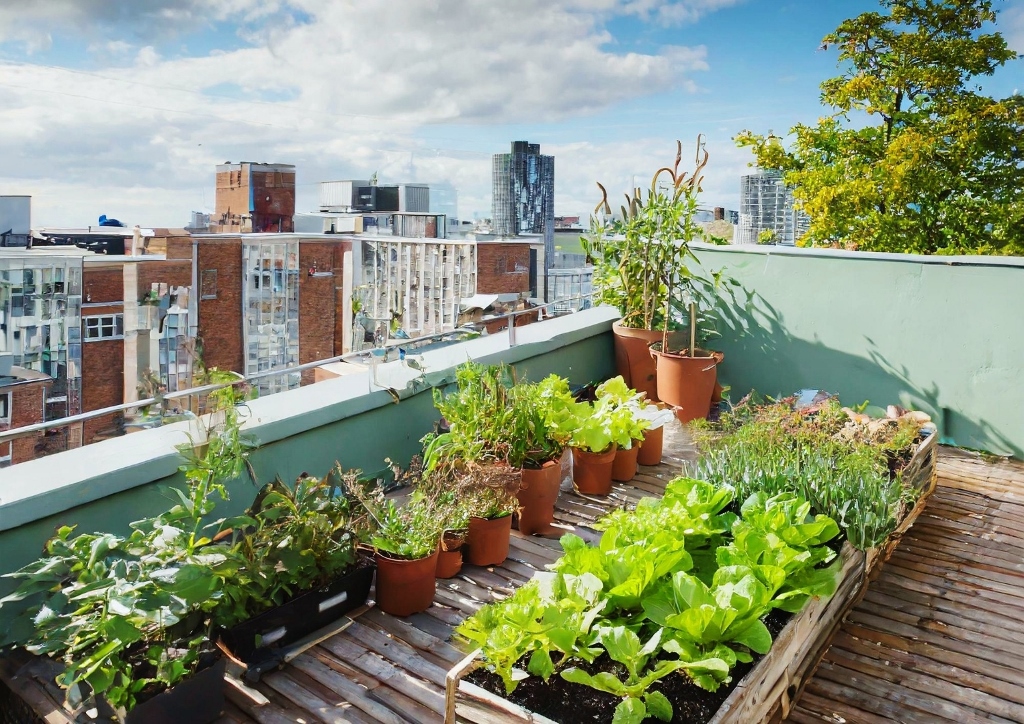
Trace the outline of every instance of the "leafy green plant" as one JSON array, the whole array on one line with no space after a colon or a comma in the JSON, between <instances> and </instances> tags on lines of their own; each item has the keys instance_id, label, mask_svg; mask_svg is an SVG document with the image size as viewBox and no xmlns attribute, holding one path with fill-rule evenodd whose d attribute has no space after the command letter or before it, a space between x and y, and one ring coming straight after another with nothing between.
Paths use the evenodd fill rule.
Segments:
<instances>
[{"instance_id":1,"label":"leafy green plant","mask_svg":"<svg viewBox=\"0 0 1024 724\"><path fill-rule=\"evenodd\" d=\"M648 669L647 664L660 649L663 629L657 630L647 642L642 642L637 634L624 626L599 628L599 640L611 659L622 664L626 669L628 675L625 683L609 672L600 672L594 675L575 667L564 670L560 675L568 681L588 686L622 698L615 711L613 721L617 724L640 724L649 715L665 721L673 721L673 708L665 694L649 689L653 684L678 670L690 667L692 663L682 660L661 660ZM700 662L692 665L702 668L716 665L709 662ZM728 670L723 661L720 668Z\"/></svg>"},{"instance_id":2,"label":"leafy green plant","mask_svg":"<svg viewBox=\"0 0 1024 724\"><path fill-rule=\"evenodd\" d=\"M718 486L735 486L737 499L744 500L761 491L768 497L790 492L809 502L812 510L838 521L851 544L860 549L872 548L884 542L914 501L915 492L906 486L898 469L894 475L889 466L893 457L907 454L907 446L916 441L920 425L909 421L893 421L884 437L846 436L851 421L836 398L824 402L813 415L794 410L788 400L763 402L752 396L724 415L719 425L694 426L695 438L703 454L694 468L694 475Z\"/></svg>"},{"instance_id":3,"label":"leafy green plant","mask_svg":"<svg viewBox=\"0 0 1024 724\"><path fill-rule=\"evenodd\" d=\"M613 407L621 416L622 423L625 428L623 435L629 435L629 442L619 442L619 446L627 449L631 447L634 442L642 439L644 433L650 426L650 421L640 412L650 405L643 399L644 395L628 387L620 375L601 383L596 389L597 402L603 402ZM627 419L626 412L630 415Z\"/></svg>"},{"instance_id":4,"label":"leafy green plant","mask_svg":"<svg viewBox=\"0 0 1024 724\"><path fill-rule=\"evenodd\" d=\"M486 606L458 627L456 635L487 651L487 663L502 680L508 692L513 691L521 680L531 673L546 680L569 660L593 661L601 652L593 625L605 605L600 599L602 582L590 573L579 576L541 572L499 605ZM516 670L517 663L528 657L527 671Z\"/></svg>"},{"instance_id":5,"label":"leafy green plant","mask_svg":"<svg viewBox=\"0 0 1024 724\"><path fill-rule=\"evenodd\" d=\"M238 560L230 549L213 548L202 530L217 498L227 498L226 482L244 471L251 445L242 431L238 406L248 395L243 385L226 387L210 397L222 421L208 431L203 450L187 445L188 461L183 467L187 489L170 488L179 502L163 514L132 523L128 537L105 533L73 534L75 529L64 525L46 545L44 557L7 576L22 580L15 592L0 601L0 608L14 608L19 616L4 638L4 645L20 645L30 652L62 659L65 668L57 682L70 693L88 685L90 695L103 698L122 715L144 698L154 695L194 673L204 652L209 650L208 618L222 599L224 583L238 572Z\"/></svg>"},{"instance_id":6,"label":"leafy green plant","mask_svg":"<svg viewBox=\"0 0 1024 724\"><path fill-rule=\"evenodd\" d=\"M246 514L221 522L222 527L232 531L230 549L240 560L237 572L222 587L223 602L215 609L214 622L219 625L229 627L288 601L298 593L324 586L357 565L356 539L351 530L351 515L349 499L329 481L310 477L300 477L293 486L287 486L279 480L266 486ZM357 472L349 472L345 477L356 477Z\"/></svg>"},{"instance_id":7,"label":"leafy green plant","mask_svg":"<svg viewBox=\"0 0 1024 724\"><path fill-rule=\"evenodd\" d=\"M67 690L87 684L94 696L102 696L116 709L131 711L142 691L167 689L194 671L206 636L195 616L217 604L219 576L210 574L212 566L222 568L226 558L218 554L189 555L182 553L187 538L182 530L166 525L154 537L137 531L128 539L108 534L82 534L72 537L73 527L62 527L45 548L46 557L10 575L23 581L16 592L0 601L0 606L26 601L33 605L24 614L34 627L29 637L15 641L32 653L61 657L66 666L57 683Z\"/></svg>"},{"instance_id":8,"label":"leafy green plant","mask_svg":"<svg viewBox=\"0 0 1024 724\"><path fill-rule=\"evenodd\" d=\"M773 641L762 619L775 607L795 611L812 596L829 595L835 586L836 567L818 568L835 555L822 544L839 530L833 520L810 516L807 503L789 495L770 499L759 495L745 502L739 516L729 509L733 499L732 489L689 478L677 478L667 486L664 498L643 500L634 510L615 511L597 522L604 534L596 547L569 533L560 539L564 552L547 573L506 600L484 607L457 630L460 636L481 648L486 665L502 679L508 693L527 675L547 678L556 672L570 682L589 686L622 698L616 709L615 722L639 722L647 715L672 720L672 703L652 686L669 675L681 673L705 689L714 690L729 679L730 668L768 650Z\"/></svg>"},{"instance_id":9,"label":"leafy green plant","mask_svg":"<svg viewBox=\"0 0 1024 724\"><path fill-rule=\"evenodd\" d=\"M522 467L541 468L544 463L559 459L571 440L575 420L573 410L575 403L566 379L553 374L536 384L520 382L514 387L513 394L524 397L527 414L527 430L522 461L513 458L510 462L514 467L517 463Z\"/></svg>"},{"instance_id":10,"label":"leafy green plant","mask_svg":"<svg viewBox=\"0 0 1024 724\"><path fill-rule=\"evenodd\" d=\"M507 365L487 366L469 361L459 366L456 371L456 391L446 396L438 389L434 390L434 403L449 427L449 431L427 439L424 457L426 473L456 471L465 463L506 463L514 467L521 467L527 451L529 435L528 422L529 415L528 400L522 395L514 393L515 382L512 370Z\"/></svg>"},{"instance_id":11,"label":"leafy green plant","mask_svg":"<svg viewBox=\"0 0 1024 724\"><path fill-rule=\"evenodd\" d=\"M431 555L438 547L443 531L448 528L446 519L432 502L420 491L416 491L404 505L398 506L394 500L385 497L383 487L373 481L365 485L353 476L344 479L345 487L352 499L350 505L354 506L351 524L359 539L372 545L378 552L390 557L409 560L417 560Z\"/></svg>"}]
</instances>

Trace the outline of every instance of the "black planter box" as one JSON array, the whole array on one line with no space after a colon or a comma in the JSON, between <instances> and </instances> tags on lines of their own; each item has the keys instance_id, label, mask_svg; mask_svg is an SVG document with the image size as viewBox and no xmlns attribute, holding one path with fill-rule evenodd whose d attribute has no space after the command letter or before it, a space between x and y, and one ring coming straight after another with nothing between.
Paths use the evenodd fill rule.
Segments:
<instances>
[{"instance_id":1,"label":"black planter box","mask_svg":"<svg viewBox=\"0 0 1024 724\"><path fill-rule=\"evenodd\" d=\"M179 724L186 722L193 724L208 724L218 719L224 707L224 677L227 660L220 656L213 664L171 688L135 707L126 717L125 724Z\"/></svg>"},{"instance_id":2,"label":"black planter box","mask_svg":"<svg viewBox=\"0 0 1024 724\"><path fill-rule=\"evenodd\" d=\"M360 561L359 567L342 576L323 588L301 594L290 601L219 633L219 641L235 658L249 666L264 664L270 659L275 659L274 650L283 648L332 623L348 612L366 603L376 567L371 561Z\"/></svg>"}]
</instances>

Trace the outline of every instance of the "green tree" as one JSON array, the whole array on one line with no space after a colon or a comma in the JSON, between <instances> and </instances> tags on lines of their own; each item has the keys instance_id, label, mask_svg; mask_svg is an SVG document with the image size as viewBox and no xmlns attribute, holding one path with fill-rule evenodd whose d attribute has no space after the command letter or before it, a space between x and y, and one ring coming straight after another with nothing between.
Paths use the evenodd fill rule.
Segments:
<instances>
[{"instance_id":1,"label":"green tree","mask_svg":"<svg viewBox=\"0 0 1024 724\"><path fill-rule=\"evenodd\" d=\"M833 111L813 125L795 125L789 150L776 135L761 136L746 130L735 138L739 146L752 148L760 167L781 170L799 205L811 216L811 227L801 244L843 247L862 250L936 254L1024 254L1024 100L1019 94L1000 101L983 94L978 80L1018 57L998 32L983 32L996 17L992 0L880 0L888 14L869 12L845 21L823 41L823 48L838 47L841 75L821 83L821 101Z\"/></svg>"}]
</instances>

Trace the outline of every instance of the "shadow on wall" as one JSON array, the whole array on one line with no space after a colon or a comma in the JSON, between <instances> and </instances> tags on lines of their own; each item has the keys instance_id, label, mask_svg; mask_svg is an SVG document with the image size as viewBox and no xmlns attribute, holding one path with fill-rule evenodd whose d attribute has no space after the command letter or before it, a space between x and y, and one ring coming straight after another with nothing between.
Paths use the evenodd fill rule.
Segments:
<instances>
[{"instance_id":1,"label":"shadow on wall","mask_svg":"<svg viewBox=\"0 0 1024 724\"><path fill-rule=\"evenodd\" d=\"M890 362L880 345L865 334L865 357L838 351L820 343L794 337L788 332L784 315L762 296L742 286L727 288L716 311L720 335L710 345L726 354L720 369L720 382L730 387L730 398L738 399L751 390L770 395L787 395L804 388L822 389L839 395L844 403L851 406L867 401L874 405L900 404L904 407L927 412L938 426L944 443L1024 458L1021 442L1012 440L985 419L976 419L960 411L944 406L940 384L933 380L913 379L913 372L904 365ZM827 324L827 309L822 309L822 324ZM988 404L1001 404L998 399Z\"/></svg>"}]
</instances>

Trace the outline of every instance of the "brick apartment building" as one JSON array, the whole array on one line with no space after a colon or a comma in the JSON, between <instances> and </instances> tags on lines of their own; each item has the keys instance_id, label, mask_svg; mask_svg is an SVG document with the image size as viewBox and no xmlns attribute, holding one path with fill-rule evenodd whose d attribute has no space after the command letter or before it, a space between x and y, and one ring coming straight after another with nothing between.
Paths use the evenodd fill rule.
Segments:
<instances>
[{"instance_id":1,"label":"brick apartment building","mask_svg":"<svg viewBox=\"0 0 1024 724\"><path fill-rule=\"evenodd\" d=\"M295 166L286 164L267 164L243 162L218 165L216 171L215 211L210 221L210 233L284 233L293 231L293 219L295 212Z\"/></svg>"},{"instance_id":2,"label":"brick apartment building","mask_svg":"<svg viewBox=\"0 0 1024 724\"><path fill-rule=\"evenodd\" d=\"M168 259L186 261L192 270L198 287L190 302L190 334L197 340L206 366L235 371L248 375L301 364L342 354L350 335L352 274L358 267L352 260L353 240L333 235L269 234L199 234L189 238L168 240ZM313 382L313 371L263 378L257 385L263 395Z\"/></svg>"},{"instance_id":3,"label":"brick apartment building","mask_svg":"<svg viewBox=\"0 0 1024 724\"><path fill-rule=\"evenodd\" d=\"M166 260L159 256L130 257L96 255L83 258L82 346L82 411L91 411L139 399L139 386L146 371L151 370L169 391L190 387L192 363L187 353L187 308L192 279L191 263L183 260ZM82 428L85 443L122 433L123 414L118 413L86 421Z\"/></svg>"},{"instance_id":4,"label":"brick apartment building","mask_svg":"<svg viewBox=\"0 0 1024 724\"><path fill-rule=\"evenodd\" d=\"M531 293L535 279L531 279L531 253L532 241L500 240L477 241L477 294L504 294L513 293L527 295Z\"/></svg>"},{"instance_id":5,"label":"brick apartment building","mask_svg":"<svg viewBox=\"0 0 1024 724\"><path fill-rule=\"evenodd\" d=\"M21 427L43 422L46 405L54 380L48 374L12 365L13 355L5 354L0 357L0 430ZM33 436L21 438L0 444L0 468L33 459L41 452L46 450L52 436L47 436L41 432Z\"/></svg>"}]
</instances>

